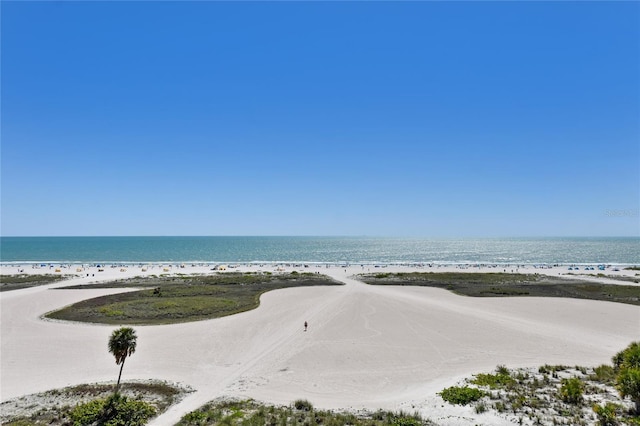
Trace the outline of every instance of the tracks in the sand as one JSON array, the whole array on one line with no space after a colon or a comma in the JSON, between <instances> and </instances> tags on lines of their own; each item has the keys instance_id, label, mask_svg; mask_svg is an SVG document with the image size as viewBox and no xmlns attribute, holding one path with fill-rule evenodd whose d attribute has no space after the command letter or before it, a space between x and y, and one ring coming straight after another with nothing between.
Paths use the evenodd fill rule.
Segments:
<instances>
[{"instance_id":1,"label":"tracks in the sand","mask_svg":"<svg viewBox=\"0 0 640 426\"><path fill-rule=\"evenodd\" d=\"M396 409L422 406L427 395L432 395L457 377L490 370L500 363L513 367L545 364L596 365L610 360L611 355L637 337L637 321L640 317L640 309L635 306L583 300L544 298L467 298L434 288L369 286L349 277L361 268L330 268L323 272L347 285L285 289L263 294L259 309L213 320L167 325L138 327L138 349L124 368L123 380L152 378L185 384L196 390L150 424L173 425L185 414L218 397L235 396L285 405L299 398L309 399L317 408L341 408ZM105 346L112 326L39 321L43 312L112 290L51 290L36 288L0 296L2 344L1 375L2 397L6 399L85 382L114 381L118 371ZM309 322L309 330L304 332L304 321Z\"/></svg>"},{"instance_id":2,"label":"tracks in the sand","mask_svg":"<svg viewBox=\"0 0 640 426\"><path fill-rule=\"evenodd\" d=\"M246 353L244 358L233 368L225 373L225 378L219 382L203 389L198 389L193 393L150 422L148 426L167 426L176 424L184 415L217 398L227 396L240 388L243 382L253 380L244 376L252 369L262 363L268 363L273 364L283 359L289 353L305 344L304 340L310 338L314 328L320 327L332 316L330 307L338 303L352 290L354 285L364 285L353 280L346 279L340 274L331 274L332 278L345 283L345 287L332 287L332 292L321 302L308 309L288 325L284 325L276 332L268 336L260 335L261 344L260 350ZM303 331L303 324L306 322L310 323L310 327L308 332Z\"/></svg>"}]
</instances>

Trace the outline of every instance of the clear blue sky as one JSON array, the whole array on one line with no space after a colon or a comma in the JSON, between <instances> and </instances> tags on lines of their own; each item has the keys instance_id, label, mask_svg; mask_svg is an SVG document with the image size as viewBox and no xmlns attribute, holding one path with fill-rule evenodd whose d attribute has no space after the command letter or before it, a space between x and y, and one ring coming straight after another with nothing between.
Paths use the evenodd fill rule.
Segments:
<instances>
[{"instance_id":1,"label":"clear blue sky","mask_svg":"<svg viewBox=\"0 0 640 426\"><path fill-rule=\"evenodd\" d=\"M640 236L640 2L187 2L1 2L2 112L1 235L344 235L454 237L469 236Z\"/></svg>"}]
</instances>

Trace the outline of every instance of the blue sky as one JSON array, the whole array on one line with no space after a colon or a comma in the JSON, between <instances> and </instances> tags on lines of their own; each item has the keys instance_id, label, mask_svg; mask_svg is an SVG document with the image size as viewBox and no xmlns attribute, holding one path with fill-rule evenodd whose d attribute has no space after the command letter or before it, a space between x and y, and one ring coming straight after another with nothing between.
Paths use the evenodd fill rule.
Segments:
<instances>
[{"instance_id":1,"label":"blue sky","mask_svg":"<svg viewBox=\"0 0 640 426\"><path fill-rule=\"evenodd\" d=\"M350 235L439 237L508 236L640 236L640 2L18 2L2 1L2 105L1 234L6 236L49 235Z\"/></svg>"}]
</instances>

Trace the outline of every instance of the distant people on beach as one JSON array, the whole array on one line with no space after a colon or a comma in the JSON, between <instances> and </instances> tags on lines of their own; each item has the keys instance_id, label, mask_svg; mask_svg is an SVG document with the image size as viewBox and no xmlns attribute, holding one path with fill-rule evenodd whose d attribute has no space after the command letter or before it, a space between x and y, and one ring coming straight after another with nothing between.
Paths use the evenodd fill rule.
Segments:
<instances>
[{"instance_id":1,"label":"distant people on beach","mask_svg":"<svg viewBox=\"0 0 640 426\"><path fill-rule=\"evenodd\" d=\"M306 320L304 323L304 330L306 333L308 326L308 324Z\"/></svg>"}]
</instances>

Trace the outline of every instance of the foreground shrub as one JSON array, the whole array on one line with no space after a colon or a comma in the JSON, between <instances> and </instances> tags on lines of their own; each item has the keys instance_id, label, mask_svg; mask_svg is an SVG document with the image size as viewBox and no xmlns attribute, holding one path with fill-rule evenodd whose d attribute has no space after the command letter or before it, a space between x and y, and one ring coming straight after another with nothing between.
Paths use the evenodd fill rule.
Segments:
<instances>
[{"instance_id":1,"label":"foreground shrub","mask_svg":"<svg viewBox=\"0 0 640 426\"><path fill-rule=\"evenodd\" d=\"M472 388L467 386L461 387L456 386L452 386L443 390L439 394L445 401L451 404L466 405L470 403L478 400L484 396L484 392L476 388Z\"/></svg>"},{"instance_id":2,"label":"foreground shrub","mask_svg":"<svg viewBox=\"0 0 640 426\"><path fill-rule=\"evenodd\" d=\"M561 383L560 394L561 399L566 403L577 404L581 402L583 397L583 384L581 380L577 378L573 377L568 379L563 379Z\"/></svg>"},{"instance_id":3,"label":"foreground shrub","mask_svg":"<svg viewBox=\"0 0 640 426\"><path fill-rule=\"evenodd\" d=\"M620 394L624 398L629 397L635 404L636 415L640 415L640 342L633 342L625 349L614 356L613 360L615 368L618 373L616 380L616 384Z\"/></svg>"},{"instance_id":4,"label":"foreground shrub","mask_svg":"<svg viewBox=\"0 0 640 426\"><path fill-rule=\"evenodd\" d=\"M616 384L620 394L624 398L629 397L635 404L635 408L636 414L640 414L640 369L634 368L623 368L617 376Z\"/></svg>"},{"instance_id":5,"label":"foreground shrub","mask_svg":"<svg viewBox=\"0 0 640 426\"><path fill-rule=\"evenodd\" d=\"M419 419L411 417L401 416L402 417L397 417L391 420L391 425L394 426L422 426L423 422Z\"/></svg>"},{"instance_id":6,"label":"foreground shrub","mask_svg":"<svg viewBox=\"0 0 640 426\"><path fill-rule=\"evenodd\" d=\"M294 402L293 404L296 410L305 411L310 411L314 408L313 407L312 403L307 400L300 399L295 401Z\"/></svg>"},{"instance_id":7,"label":"foreground shrub","mask_svg":"<svg viewBox=\"0 0 640 426\"><path fill-rule=\"evenodd\" d=\"M514 384L515 380L511 376L507 369L507 372L499 371L498 374L477 374L470 382L476 385L481 386L487 386L492 389L504 388Z\"/></svg>"},{"instance_id":8,"label":"foreground shrub","mask_svg":"<svg viewBox=\"0 0 640 426\"><path fill-rule=\"evenodd\" d=\"M590 377L590 379L594 380L607 385L611 385L615 383L616 374L614 369L612 366L604 364L594 368L594 373Z\"/></svg>"},{"instance_id":9,"label":"foreground shrub","mask_svg":"<svg viewBox=\"0 0 640 426\"><path fill-rule=\"evenodd\" d=\"M71 411L70 416L74 426L96 425L101 426L140 426L146 424L149 419L156 414L155 408L151 405L143 401L137 400L132 400L118 394L105 399L98 399L77 406Z\"/></svg>"},{"instance_id":10,"label":"foreground shrub","mask_svg":"<svg viewBox=\"0 0 640 426\"><path fill-rule=\"evenodd\" d=\"M201 411L193 411L183 416L181 420L181 424L205 425L207 423L208 417L206 413Z\"/></svg>"},{"instance_id":11,"label":"foreground shrub","mask_svg":"<svg viewBox=\"0 0 640 426\"><path fill-rule=\"evenodd\" d=\"M603 406L597 404L593 406L593 410L596 414L598 418L598 426L617 426L619 423L617 417L617 411L620 407L619 405L608 402Z\"/></svg>"},{"instance_id":12,"label":"foreground shrub","mask_svg":"<svg viewBox=\"0 0 640 426\"><path fill-rule=\"evenodd\" d=\"M616 354L613 358L614 367L618 370L624 368L633 368L640 369L640 342L632 342L628 347L621 351Z\"/></svg>"},{"instance_id":13,"label":"foreground shrub","mask_svg":"<svg viewBox=\"0 0 640 426\"><path fill-rule=\"evenodd\" d=\"M73 422L74 426L88 425L99 419L103 414L106 403L106 399L97 399L77 406L70 412L70 417Z\"/></svg>"},{"instance_id":14,"label":"foreground shrub","mask_svg":"<svg viewBox=\"0 0 640 426\"><path fill-rule=\"evenodd\" d=\"M282 426L305 425L332 426L425 426L434 425L428 420L422 419L417 413L411 414L403 412L378 411L373 413L364 412L359 414L313 409L310 402L300 398L287 407L262 405L252 400L211 402L184 416L176 426L232 426Z\"/></svg>"}]
</instances>

